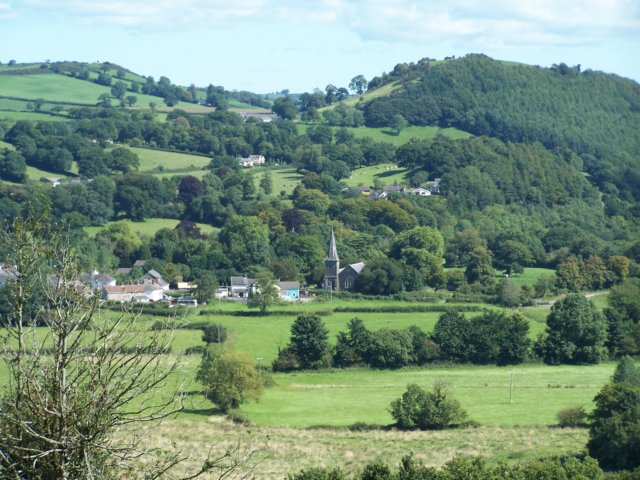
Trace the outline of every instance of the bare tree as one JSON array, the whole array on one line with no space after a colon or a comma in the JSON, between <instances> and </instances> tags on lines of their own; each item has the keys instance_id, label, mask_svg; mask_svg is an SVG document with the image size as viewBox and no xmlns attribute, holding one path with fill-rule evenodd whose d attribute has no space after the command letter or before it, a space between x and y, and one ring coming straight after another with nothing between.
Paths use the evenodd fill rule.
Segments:
<instances>
[{"instance_id":1,"label":"bare tree","mask_svg":"<svg viewBox=\"0 0 640 480\"><path fill-rule=\"evenodd\" d=\"M11 313L2 318L3 355L10 377L0 396L0 478L25 479L177 478L170 473L188 457L180 452L165 452L144 446L145 440L153 424L182 410L176 357L167 354L171 352L172 331L150 332L141 328L137 316L130 311L108 315L101 311L97 294L76 281L80 268L66 237L53 229L47 211L37 216L18 221L0 237L8 253L5 262L12 262L18 272L15 279L3 288L10 288ZM215 458L211 455L183 478L196 478L205 474L217 478L237 476L250 461L252 452L238 447ZM44 292L44 299L37 309L27 307L38 289Z\"/></svg>"}]
</instances>

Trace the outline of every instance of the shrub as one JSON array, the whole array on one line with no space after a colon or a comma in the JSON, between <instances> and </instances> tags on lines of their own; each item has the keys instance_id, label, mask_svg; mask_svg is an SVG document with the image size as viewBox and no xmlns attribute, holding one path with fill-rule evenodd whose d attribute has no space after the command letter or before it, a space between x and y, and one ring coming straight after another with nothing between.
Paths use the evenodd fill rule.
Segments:
<instances>
[{"instance_id":1,"label":"shrub","mask_svg":"<svg viewBox=\"0 0 640 480\"><path fill-rule=\"evenodd\" d=\"M558 425L563 428L576 427L586 426L587 414L582 406L577 407L569 407L561 410L555 415L558 420Z\"/></svg>"},{"instance_id":2,"label":"shrub","mask_svg":"<svg viewBox=\"0 0 640 480\"><path fill-rule=\"evenodd\" d=\"M298 359L294 351L289 347L285 347L287 348L279 349L278 356L272 363L272 370L275 372L289 372L300 368L300 364Z\"/></svg>"},{"instance_id":3,"label":"shrub","mask_svg":"<svg viewBox=\"0 0 640 480\"><path fill-rule=\"evenodd\" d=\"M227 331L225 326L219 323L215 323L202 327L203 335L202 339L208 345L212 343L224 343L227 338Z\"/></svg>"},{"instance_id":4,"label":"shrub","mask_svg":"<svg viewBox=\"0 0 640 480\"><path fill-rule=\"evenodd\" d=\"M195 378L203 384L206 397L218 405L222 410L229 411L250 399L259 400L264 388L264 383L259 372L257 371L253 357L246 353L239 352L224 351L216 354L204 356Z\"/></svg>"},{"instance_id":5,"label":"shrub","mask_svg":"<svg viewBox=\"0 0 640 480\"><path fill-rule=\"evenodd\" d=\"M404 429L441 429L459 426L465 419L467 415L457 400L452 398L444 384L437 382L434 386L432 392L428 392L414 384L409 384L405 393L399 398L393 401L390 406L390 412L398 427Z\"/></svg>"}]
</instances>

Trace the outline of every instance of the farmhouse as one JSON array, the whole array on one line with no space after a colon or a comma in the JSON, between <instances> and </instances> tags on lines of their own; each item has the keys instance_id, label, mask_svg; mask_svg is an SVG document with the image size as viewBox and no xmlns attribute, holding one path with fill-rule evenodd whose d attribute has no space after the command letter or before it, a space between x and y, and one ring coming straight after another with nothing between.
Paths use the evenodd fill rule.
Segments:
<instances>
[{"instance_id":1,"label":"farmhouse","mask_svg":"<svg viewBox=\"0 0 640 480\"><path fill-rule=\"evenodd\" d=\"M279 290L279 294L280 300L287 301L295 301L300 299L300 283L297 281L280 281L277 286Z\"/></svg>"},{"instance_id":2,"label":"farmhouse","mask_svg":"<svg viewBox=\"0 0 640 480\"><path fill-rule=\"evenodd\" d=\"M232 276L230 279L230 296L237 298L244 298L248 297L250 290L255 282L255 279L244 276L243 277L237 276Z\"/></svg>"},{"instance_id":3,"label":"farmhouse","mask_svg":"<svg viewBox=\"0 0 640 480\"><path fill-rule=\"evenodd\" d=\"M116 286L116 279L109 275L105 274L101 274L97 272L90 273L84 273L79 276L79 281L86 285L90 287L93 291L100 290L106 286Z\"/></svg>"},{"instance_id":4,"label":"farmhouse","mask_svg":"<svg viewBox=\"0 0 640 480\"><path fill-rule=\"evenodd\" d=\"M102 289L101 298L103 300L123 303L128 302L137 302L144 303L162 301L164 294L162 287L148 283L143 284L107 286Z\"/></svg>"},{"instance_id":5,"label":"farmhouse","mask_svg":"<svg viewBox=\"0 0 640 480\"><path fill-rule=\"evenodd\" d=\"M340 268L340 263L337 250L334 232L332 230L330 243L327 257L325 259L325 273L323 285L326 290L351 290L354 286L355 282L365 266L364 262L359 262L354 264L350 264L343 268Z\"/></svg>"},{"instance_id":6,"label":"farmhouse","mask_svg":"<svg viewBox=\"0 0 640 480\"><path fill-rule=\"evenodd\" d=\"M432 192L430 190L419 187L417 188L404 189L404 193L409 195L424 196L431 196Z\"/></svg>"},{"instance_id":7,"label":"farmhouse","mask_svg":"<svg viewBox=\"0 0 640 480\"><path fill-rule=\"evenodd\" d=\"M143 275L142 280L138 283L146 284L150 284L158 287L164 291L168 291L170 286L168 282L163 279L160 273L153 269L151 269Z\"/></svg>"},{"instance_id":8,"label":"farmhouse","mask_svg":"<svg viewBox=\"0 0 640 480\"><path fill-rule=\"evenodd\" d=\"M250 155L247 157L243 157L237 156L237 160L242 167L249 168L259 165L265 164L265 157L262 155Z\"/></svg>"}]
</instances>

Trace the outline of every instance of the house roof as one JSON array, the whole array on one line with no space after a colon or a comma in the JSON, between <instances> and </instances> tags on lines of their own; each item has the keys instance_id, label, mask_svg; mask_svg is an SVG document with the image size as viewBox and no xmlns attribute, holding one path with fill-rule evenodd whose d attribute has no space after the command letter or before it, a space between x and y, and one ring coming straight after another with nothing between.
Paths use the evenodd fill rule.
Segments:
<instances>
[{"instance_id":1,"label":"house roof","mask_svg":"<svg viewBox=\"0 0 640 480\"><path fill-rule=\"evenodd\" d=\"M230 279L230 283L232 287L235 286L249 286L255 282L255 279L244 276L232 276Z\"/></svg>"},{"instance_id":2,"label":"house roof","mask_svg":"<svg viewBox=\"0 0 640 480\"><path fill-rule=\"evenodd\" d=\"M141 267L146 265L146 261L144 260L136 260L134 263L134 267L138 267L139 266Z\"/></svg>"},{"instance_id":3,"label":"house roof","mask_svg":"<svg viewBox=\"0 0 640 480\"><path fill-rule=\"evenodd\" d=\"M117 285L115 286L105 286L103 289L106 293L111 294L119 294L117 293L123 294L127 293L128 294L144 294L146 290L144 285Z\"/></svg>"},{"instance_id":4,"label":"house roof","mask_svg":"<svg viewBox=\"0 0 640 480\"><path fill-rule=\"evenodd\" d=\"M124 267L119 267L121 268L117 268L114 274L115 275L127 275L131 272L132 268Z\"/></svg>"},{"instance_id":5,"label":"house roof","mask_svg":"<svg viewBox=\"0 0 640 480\"><path fill-rule=\"evenodd\" d=\"M359 262L354 264L350 264L345 267L340 269L338 273L341 273L348 268L350 268L356 272L359 275L362 271L365 265L365 263L363 262Z\"/></svg>"},{"instance_id":6,"label":"house roof","mask_svg":"<svg viewBox=\"0 0 640 480\"><path fill-rule=\"evenodd\" d=\"M79 280L83 282L104 282L108 283L116 280L115 278L109 275L105 274L93 274L85 273L80 275Z\"/></svg>"},{"instance_id":7,"label":"house roof","mask_svg":"<svg viewBox=\"0 0 640 480\"><path fill-rule=\"evenodd\" d=\"M150 269L150 270L146 272L145 277L151 277L155 279L162 279L162 275L154 269Z\"/></svg>"},{"instance_id":8,"label":"house roof","mask_svg":"<svg viewBox=\"0 0 640 480\"><path fill-rule=\"evenodd\" d=\"M279 288L283 290L291 290L300 289L300 282L296 281L283 281L278 283Z\"/></svg>"}]
</instances>

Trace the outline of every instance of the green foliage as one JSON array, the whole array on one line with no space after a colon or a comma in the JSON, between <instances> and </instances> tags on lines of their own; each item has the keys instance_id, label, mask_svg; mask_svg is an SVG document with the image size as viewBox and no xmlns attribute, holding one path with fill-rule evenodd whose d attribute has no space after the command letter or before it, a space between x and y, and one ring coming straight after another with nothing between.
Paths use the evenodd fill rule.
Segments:
<instances>
[{"instance_id":1,"label":"green foliage","mask_svg":"<svg viewBox=\"0 0 640 480\"><path fill-rule=\"evenodd\" d=\"M358 292L376 295L389 295L400 292L403 288L403 270L401 265L397 260L382 258L365 265L361 274L357 277L354 288Z\"/></svg>"},{"instance_id":2,"label":"green foliage","mask_svg":"<svg viewBox=\"0 0 640 480\"><path fill-rule=\"evenodd\" d=\"M608 329L608 346L611 352L615 355L627 353L633 355L640 352L640 280L636 279L629 279L622 284L612 287L607 298L608 306L603 310L607 319Z\"/></svg>"},{"instance_id":3,"label":"green foliage","mask_svg":"<svg viewBox=\"0 0 640 480\"><path fill-rule=\"evenodd\" d=\"M466 419L466 413L461 407L458 401L452 398L444 384L436 383L431 392L427 392L415 384L408 385L407 390L401 397L393 401L390 406L390 412L398 427L404 429L420 429L425 430L451 428L459 425Z\"/></svg>"},{"instance_id":4,"label":"green foliage","mask_svg":"<svg viewBox=\"0 0 640 480\"><path fill-rule=\"evenodd\" d=\"M227 329L223 324L219 323L216 323L208 325L202 327L202 340L208 345L214 343L219 345L223 343L227 340Z\"/></svg>"},{"instance_id":5,"label":"green foliage","mask_svg":"<svg viewBox=\"0 0 640 480\"><path fill-rule=\"evenodd\" d=\"M598 363L606 356L605 342L606 338L606 323L602 314L598 312L593 304L582 295L578 294L571 294L553 305L547 319L547 326L545 336L538 339L535 349L547 364L559 364L566 363L575 364Z\"/></svg>"},{"instance_id":6,"label":"green foliage","mask_svg":"<svg viewBox=\"0 0 640 480\"><path fill-rule=\"evenodd\" d=\"M624 383L638 387L640 387L640 368L631 356L623 356L618 362L611 381L616 384Z\"/></svg>"},{"instance_id":7,"label":"green foliage","mask_svg":"<svg viewBox=\"0 0 640 480\"><path fill-rule=\"evenodd\" d=\"M433 339L439 348L443 359L460 363L469 362L481 364L495 363L499 365L521 364L527 357L530 346L530 341L528 337L529 327L528 322L521 313L517 312L511 315L500 312L487 312L468 321L460 312L446 312L440 316L434 328Z\"/></svg>"},{"instance_id":8,"label":"green foliage","mask_svg":"<svg viewBox=\"0 0 640 480\"><path fill-rule=\"evenodd\" d=\"M640 387L625 383L606 384L594 399L596 406L591 415L591 425L588 446L589 454L598 460L602 468L609 470L635 469L640 465Z\"/></svg>"},{"instance_id":9,"label":"green foliage","mask_svg":"<svg viewBox=\"0 0 640 480\"><path fill-rule=\"evenodd\" d=\"M214 353L210 352L204 356L195 378L203 384L205 396L215 403L222 409L227 411L240 405L250 400L258 401L264 390L264 382L256 368L254 358L247 353L241 352L224 351Z\"/></svg>"},{"instance_id":10,"label":"green foliage","mask_svg":"<svg viewBox=\"0 0 640 480\"><path fill-rule=\"evenodd\" d=\"M264 270L257 275L255 289L250 292L247 304L248 308L257 308L262 313L266 312L269 307L278 301L280 292L277 286L276 281L271 272L267 270Z\"/></svg>"},{"instance_id":11,"label":"green foliage","mask_svg":"<svg viewBox=\"0 0 640 480\"><path fill-rule=\"evenodd\" d=\"M290 344L291 350L299 361L300 367L305 369L312 368L318 368L326 364L326 356L329 350L328 339L328 330L318 315L303 315L298 316L291 327L291 335Z\"/></svg>"},{"instance_id":12,"label":"green foliage","mask_svg":"<svg viewBox=\"0 0 640 480\"><path fill-rule=\"evenodd\" d=\"M493 479L523 479L604 480L604 473L593 458L559 457L548 457L530 461L524 461L512 464L488 462L485 458L460 455L456 456L439 469L425 466L422 462L415 460L411 454L402 458L396 472L380 459L366 465L363 471L351 477L341 470L325 468L314 468L303 470L297 474L287 476L288 480L341 480L345 478L352 478L356 480L470 480ZM636 475L619 473L610 477L616 480L637 480Z\"/></svg>"},{"instance_id":13,"label":"green foliage","mask_svg":"<svg viewBox=\"0 0 640 480\"><path fill-rule=\"evenodd\" d=\"M585 426L588 415L583 406L579 406L577 407L568 407L561 410L556 414L558 421L558 425L563 428L572 428Z\"/></svg>"}]
</instances>

